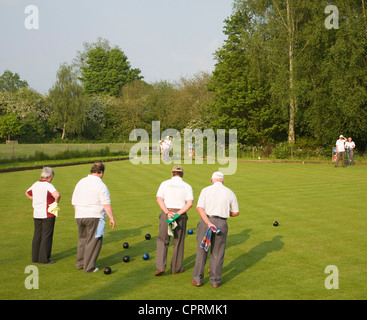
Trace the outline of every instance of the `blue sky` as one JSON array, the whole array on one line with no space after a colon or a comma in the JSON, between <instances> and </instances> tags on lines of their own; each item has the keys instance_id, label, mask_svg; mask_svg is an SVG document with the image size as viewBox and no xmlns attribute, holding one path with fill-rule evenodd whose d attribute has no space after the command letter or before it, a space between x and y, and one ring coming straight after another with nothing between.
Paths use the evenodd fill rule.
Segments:
<instances>
[{"instance_id":1,"label":"blue sky","mask_svg":"<svg viewBox=\"0 0 367 320\"><path fill-rule=\"evenodd\" d=\"M56 73L61 63L65 62L70 63L76 56L77 51L83 49L83 42L95 43L98 37L107 38L112 46L118 45L125 53L133 68L140 68L146 82L165 80L173 82L201 71L212 71L215 63L213 53L222 45L225 38L223 33L224 21L232 12L233 0L72 0L0 0L0 75L7 69L20 75L21 79L27 81L31 87L42 93L47 93L56 80ZM27 30L24 23L29 14L25 13L25 9L29 4L38 7L39 23L39 30Z\"/></svg>"}]
</instances>

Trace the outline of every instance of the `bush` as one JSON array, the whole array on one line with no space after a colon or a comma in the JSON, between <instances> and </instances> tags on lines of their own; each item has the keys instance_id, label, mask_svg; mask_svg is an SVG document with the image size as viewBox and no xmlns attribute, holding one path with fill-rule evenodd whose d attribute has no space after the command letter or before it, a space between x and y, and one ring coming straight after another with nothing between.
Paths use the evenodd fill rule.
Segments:
<instances>
[{"instance_id":1,"label":"bush","mask_svg":"<svg viewBox=\"0 0 367 320\"><path fill-rule=\"evenodd\" d=\"M273 151L274 154L277 159L287 159L291 158L291 150L293 146L294 148L294 144L291 144L287 142L282 142L278 144L277 144Z\"/></svg>"},{"instance_id":2,"label":"bush","mask_svg":"<svg viewBox=\"0 0 367 320\"><path fill-rule=\"evenodd\" d=\"M34 156L31 156L27 159L34 161L32 160L37 161L48 160L51 158L48 155L41 151L35 151L35 152Z\"/></svg>"},{"instance_id":3,"label":"bush","mask_svg":"<svg viewBox=\"0 0 367 320\"><path fill-rule=\"evenodd\" d=\"M51 158L61 160L66 159L70 159L88 157L102 157L106 156L111 155L110 149L107 145L106 147L99 150L87 150L83 151L75 150L68 150L61 152L57 153L54 157Z\"/></svg>"}]
</instances>

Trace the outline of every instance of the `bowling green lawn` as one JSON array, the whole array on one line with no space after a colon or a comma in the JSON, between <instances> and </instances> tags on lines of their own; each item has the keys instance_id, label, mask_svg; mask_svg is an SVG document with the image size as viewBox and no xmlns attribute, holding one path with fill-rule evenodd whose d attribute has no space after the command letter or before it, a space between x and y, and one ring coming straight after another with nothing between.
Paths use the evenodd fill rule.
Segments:
<instances>
[{"instance_id":1,"label":"bowling green lawn","mask_svg":"<svg viewBox=\"0 0 367 320\"><path fill-rule=\"evenodd\" d=\"M186 235L185 246L184 273L172 275L168 266L165 275L154 277L159 209L155 199L156 192L161 181L170 178L171 165L160 164L134 165L127 161L107 162L104 180L110 190L116 223L116 227L113 231L107 226L97 267L110 266L113 270L109 276L100 271L89 275L75 268L78 236L71 199L75 184L89 173L90 165L55 168L56 176L52 182L61 193L60 212L56 222L51 259L57 262L52 265L33 264L31 260L31 244L33 233L33 225L31 201L26 198L23 192L39 178L40 170L0 174L0 280L0 299L59 299L63 300L84 299L161 300L221 300L276 299L307 300L366 299L367 223L367 166L360 166L335 168L331 165L293 164L238 162L236 175L226 176L225 183L237 196L240 207L240 216L228 220L229 227L221 287L214 290L208 280L207 267L203 286L198 288L191 285L196 252L196 233L199 216L195 208L189 210L188 229L193 229L194 235ZM220 165L193 165L184 165L185 175L183 179L193 186L195 207L201 189L209 184L210 176ZM37 265L39 289L25 289L26 277L36 274L25 270L28 265ZM142 259L143 253L149 253L150 259L146 261ZM130 255L130 262L123 263L124 255ZM151 240L144 240L146 232L152 235ZM125 241L131 245L127 250L122 247ZM278 228L271 225L275 219L279 222ZM172 249L172 241L168 254L170 263ZM326 289L326 283L339 289ZM330 271L325 270L328 266L336 266Z\"/></svg>"}]
</instances>

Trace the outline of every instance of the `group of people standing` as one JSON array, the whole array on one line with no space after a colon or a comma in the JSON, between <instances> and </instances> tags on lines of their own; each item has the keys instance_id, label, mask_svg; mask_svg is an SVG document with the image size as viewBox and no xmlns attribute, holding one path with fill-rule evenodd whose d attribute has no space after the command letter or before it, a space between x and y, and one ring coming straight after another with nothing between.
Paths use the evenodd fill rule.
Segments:
<instances>
[{"instance_id":1,"label":"group of people standing","mask_svg":"<svg viewBox=\"0 0 367 320\"><path fill-rule=\"evenodd\" d=\"M228 228L227 218L238 216L239 208L235 194L228 188L224 186L224 175L220 172L214 172L211 178L211 185L203 189L200 194L197 205L197 211L201 218L197 226L197 244L196 261L191 284L195 286L201 286L204 275L204 269L210 247L210 276L209 280L215 289L220 286ZM96 162L92 167L88 176L83 178L76 184L71 200L75 213L75 218L78 229L78 240L76 264L76 268L88 273L97 271L96 262L100 252L105 229L105 221L108 215L110 227L115 229L115 222L111 203L109 190L102 180L104 175L105 167L102 162ZM165 273L167 265L167 256L170 239L174 238L171 266L171 274L184 273L182 266L184 255L184 246L186 229L188 217L187 212L193 205L194 199L192 187L183 180L184 171L182 166L177 165L172 168L171 178L162 182L159 187L156 196L156 200L161 210L159 217L159 232L157 238L156 269L154 275L159 276ZM34 224L34 235L32 243L32 262L43 264L52 264L51 255L54 228L60 194L51 183L55 174L52 168L44 167L41 174L41 179L33 184L26 192L26 196L32 200Z\"/></svg>"},{"instance_id":2,"label":"group of people standing","mask_svg":"<svg viewBox=\"0 0 367 320\"><path fill-rule=\"evenodd\" d=\"M340 135L338 140L336 142L336 148L337 156L336 160L335 167L338 167L340 159L341 157L342 159L342 166L346 168L345 161L345 152L347 152L347 166L354 165L355 165L354 160L354 150L356 145L355 144L350 136L347 140L343 135Z\"/></svg>"},{"instance_id":3,"label":"group of people standing","mask_svg":"<svg viewBox=\"0 0 367 320\"><path fill-rule=\"evenodd\" d=\"M99 270L95 265L102 246L102 241L105 229L105 220L108 215L111 228L114 229L115 223L111 203L109 190L102 180L105 168L102 162L96 162L92 167L88 176L80 180L75 187L72 197L72 205L74 206L75 218L78 229L78 239L76 268L84 270L85 273L94 272ZM26 196L32 200L34 224L34 236L32 242L32 262L43 264L52 264L56 261L50 260L55 220L55 216L58 212L57 208L60 198L60 194L51 183L55 174L52 168L48 167L44 167L42 171L40 180L34 183L26 192Z\"/></svg>"}]
</instances>

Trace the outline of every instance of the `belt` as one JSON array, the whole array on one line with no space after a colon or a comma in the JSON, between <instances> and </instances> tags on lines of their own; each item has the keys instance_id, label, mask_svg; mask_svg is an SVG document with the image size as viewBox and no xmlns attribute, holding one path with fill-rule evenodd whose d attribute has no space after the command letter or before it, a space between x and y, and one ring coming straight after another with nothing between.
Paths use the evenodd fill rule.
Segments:
<instances>
[{"instance_id":1,"label":"belt","mask_svg":"<svg viewBox=\"0 0 367 320\"><path fill-rule=\"evenodd\" d=\"M207 216L210 218L216 218L224 220L227 220L227 218L225 218L218 216Z\"/></svg>"}]
</instances>

